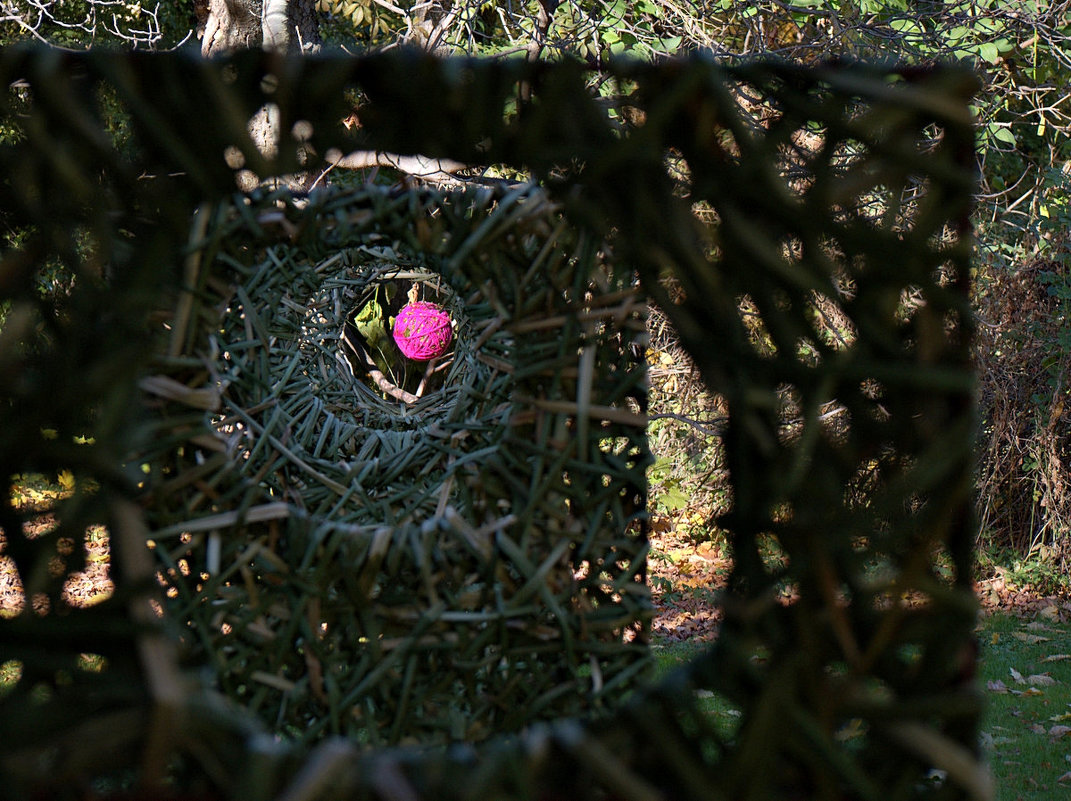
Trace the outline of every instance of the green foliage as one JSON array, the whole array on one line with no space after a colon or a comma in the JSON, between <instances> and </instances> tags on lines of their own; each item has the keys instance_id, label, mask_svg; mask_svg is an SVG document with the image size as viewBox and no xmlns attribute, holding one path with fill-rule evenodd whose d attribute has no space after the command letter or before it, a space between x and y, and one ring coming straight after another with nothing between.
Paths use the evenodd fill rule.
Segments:
<instances>
[{"instance_id":1,"label":"green foliage","mask_svg":"<svg viewBox=\"0 0 1071 801\"><path fill-rule=\"evenodd\" d=\"M71 50L95 48L157 50L174 48L191 39L194 22L192 3L146 3L123 0L12 0L0 6L0 46L21 42L44 42L56 47Z\"/></svg>"},{"instance_id":2,"label":"green foliage","mask_svg":"<svg viewBox=\"0 0 1071 801\"><path fill-rule=\"evenodd\" d=\"M1068 590L1068 576L1062 565L1067 556L1049 542L1036 542L1025 555L1011 547L993 547L979 552L978 561L980 570L984 575L996 577L1010 589L1027 593L1035 593L1045 596L1063 596ZM1066 547L1061 540L1060 548Z\"/></svg>"},{"instance_id":3,"label":"green foliage","mask_svg":"<svg viewBox=\"0 0 1071 801\"><path fill-rule=\"evenodd\" d=\"M1007 612L990 613L981 618L976 635L981 646L978 683L984 688L987 704L981 727L980 740L995 780L997 801L1048 801L1071 789L1071 757L1068 753L1071 721L1071 654L1066 653L1071 631L1066 609L1052 604L1021 610L1018 615ZM658 676L667 677L697 656L702 647L693 641L655 643ZM741 712L722 696L709 693L700 696L699 707L728 739L736 735ZM860 728L849 724L839 734L845 744L862 734Z\"/></svg>"}]
</instances>

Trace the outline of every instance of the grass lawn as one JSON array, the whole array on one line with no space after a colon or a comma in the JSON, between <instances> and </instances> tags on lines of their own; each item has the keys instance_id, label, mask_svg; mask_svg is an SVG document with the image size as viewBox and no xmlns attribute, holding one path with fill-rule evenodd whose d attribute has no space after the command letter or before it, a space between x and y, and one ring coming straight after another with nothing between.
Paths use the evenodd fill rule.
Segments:
<instances>
[{"instance_id":1,"label":"grass lawn","mask_svg":"<svg viewBox=\"0 0 1071 801\"><path fill-rule=\"evenodd\" d=\"M980 736L998 787L997 801L1044 801L1071 796L1071 604L1043 604L1029 614L1014 615L1006 611L987 613L979 623L978 636L981 647L979 678L986 700L986 711ZM660 676L696 656L707 644L692 640L654 644ZM699 701L724 733L734 731L738 713L713 697Z\"/></svg>"},{"instance_id":2,"label":"grass lawn","mask_svg":"<svg viewBox=\"0 0 1071 801\"><path fill-rule=\"evenodd\" d=\"M1071 796L1071 624L1067 608L1055 604L1041 607L1038 613L1023 617L1001 612L987 615L979 629L981 649L980 679L985 689L987 709L980 736L998 785L998 801L1040 801Z\"/></svg>"}]
</instances>

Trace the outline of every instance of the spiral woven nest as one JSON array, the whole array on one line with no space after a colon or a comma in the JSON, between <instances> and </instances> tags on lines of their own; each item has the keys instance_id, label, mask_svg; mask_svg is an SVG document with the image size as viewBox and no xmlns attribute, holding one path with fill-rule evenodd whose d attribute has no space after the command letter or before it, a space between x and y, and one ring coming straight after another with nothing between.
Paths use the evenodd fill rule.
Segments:
<instances>
[{"instance_id":1,"label":"spiral woven nest","mask_svg":"<svg viewBox=\"0 0 1071 801\"><path fill-rule=\"evenodd\" d=\"M471 739L545 719L604 708L643 677L648 662L645 635L650 606L643 579L645 435L643 365L644 306L628 272L615 265L596 239L572 227L534 190L445 194L366 189L316 198L304 209L268 201L200 210L186 268L188 291L176 299L171 333L156 374L143 382L158 431L156 451L146 454L145 496L164 580L192 658L211 662L221 689L254 710L276 730L304 740L342 732L369 743ZM436 302L451 316L454 342L449 352L426 363L406 360L375 335L405 301Z\"/></svg>"}]
</instances>

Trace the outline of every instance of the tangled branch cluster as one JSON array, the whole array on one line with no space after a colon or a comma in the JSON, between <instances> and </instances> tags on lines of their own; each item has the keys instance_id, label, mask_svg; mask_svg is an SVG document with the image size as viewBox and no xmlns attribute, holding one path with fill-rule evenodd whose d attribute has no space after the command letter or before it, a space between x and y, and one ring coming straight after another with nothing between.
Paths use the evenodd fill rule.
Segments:
<instances>
[{"instance_id":1,"label":"tangled branch cluster","mask_svg":"<svg viewBox=\"0 0 1071 801\"><path fill-rule=\"evenodd\" d=\"M635 0L535 0L521 3L503 0L317 0L329 24L342 25L370 48L379 49L405 44L439 52L534 58L580 57L596 67L613 55L652 59L698 51L729 62L757 56L776 56L807 64L833 57L917 63L958 60L975 63L986 89L976 100L983 172L980 199L988 216L1013 230L1028 230L1064 157L1061 147L1071 133L1071 92L1066 91L1066 76L1071 69L1071 1L1006 3L989 0L848 3L837 0L806 4L777 0ZM1012 180L994 178L995 172L1016 172ZM1023 162L1008 167L1007 158Z\"/></svg>"},{"instance_id":2,"label":"tangled branch cluster","mask_svg":"<svg viewBox=\"0 0 1071 801\"><path fill-rule=\"evenodd\" d=\"M144 50L155 50L163 38L159 3L150 8L123 0L86 0L76 3L62 2L58 0L3 0L0 4L0 31L7 29L13 34L12 38L31 39L51 45L71 49L84 50L101 44Z\"/></svg>"}]
</instances>

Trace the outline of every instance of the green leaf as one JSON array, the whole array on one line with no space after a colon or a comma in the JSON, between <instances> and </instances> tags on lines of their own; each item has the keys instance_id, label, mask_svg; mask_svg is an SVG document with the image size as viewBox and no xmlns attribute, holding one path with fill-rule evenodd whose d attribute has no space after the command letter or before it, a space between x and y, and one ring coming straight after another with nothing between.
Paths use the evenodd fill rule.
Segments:
<instances>
[{"instance_id":1,"label":"green leaf","mask_svg":"<svg viewBox=\"0 0 1071 801\"><path fill-rule=\"evenodd\" d=\"M679 49L682 41L682 37L678 36L666 37L659 40L657 48L659 51L669 53L676 53Z\"/></svg>"},{"instance_id":2,"label":"green leaf","mask_svg":"<svg viewBox=\"0 0 1071 801\"><path fill-rule=\"evenodd\" d=\"M658 497L657 501L668 511L673 512L684 508L688 505L689 499L678 487L674 486L667 489Z\"/></svg>"},{"instance_id":3,"label":"green leaf","mask_svg":"<svg viewBox=\"0 0 1071 801\"><path fill-rule=\"evenodd\" d=\"M995 42L987 42L980 45L978 49L979 56L984 60L994 65L1000 58L999 50Z\"/></svg>"},{"instance_id":4,"label":"green leaf","mask_svg":"<svg viewBox=\"0 0 1071 801\"><path fill-rule=\"evenodd\" d=\"M949 30L945 35L950 43L955 43L967 37L969 31L966 27L958 26Z\"/></svg>"},{"instance_id":5,"label":"green leaf","mask_svg":"<svg viewBox=\"0 0 1071 801\"><path fill-rule=\"evenodd\" d=\"M389 336L387 327L384 320L382 307L377 298L373 298L367 302L363 308L354 316L354 324L370 347L381 352L388 344Z\"/></svg>"},{"instance_id":6,"label":"green leaf","mask_svg":"<svg viewBox=\"0 0 1071 801\"><path fill-rule=\"evenodd\" d=\"M924 32L922 25L916 20L905 18L896 18L889 21L889 26L893 29L906 34L920 34Z\"/></svg>"},{"instance_id":7,"label":"green leaf","mask_svg":"<svg viewBox=\"0 0 1071 801\"><path fill-rule=\"evenodd\" d=\"M1015 146L1017 145L1017 140L1010 128L1004 127L998 127L994 124L991 124L989 130L990 134L995 140Z\"/></svg>"}]
</instances>

